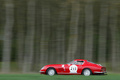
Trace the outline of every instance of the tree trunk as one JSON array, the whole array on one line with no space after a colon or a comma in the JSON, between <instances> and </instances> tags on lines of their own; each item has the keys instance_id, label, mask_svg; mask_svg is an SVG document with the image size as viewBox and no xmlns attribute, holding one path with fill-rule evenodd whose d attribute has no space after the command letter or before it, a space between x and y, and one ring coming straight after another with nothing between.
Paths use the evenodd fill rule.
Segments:
<instances>
[{"instance_id":1,"label":"tree trunk","mask_svg":"<svg viewBox=\"0 0 120 80\"><path fill-rule=\"evenodd\" d=\"M117 22L118 12L117 8L113 7L110 9L110 26L111 36L111 40L112 44L111 42L112 46L111 47L112 51L111 49L112 57L112 69L117 71L118 66L119 62L118 60L117 62L118 56L117 56L119 53L119 44L120 46L119 41L118 31Z\"/></svg>"},{"instance_id":2,"label":"tree trunk","mask_svg":"<svg viewBox=\"0 0 120 80\"><path fill-rule=\"evenodd\" d=\"M72 10L71 15L70 28L70 32L69 36L70 34L69 39L68 47L67 56L67 62L68 62L74 59L74 56L76 52L77 48L78 34L78 23L79 19L80 7L79 9L80 5L78 0L72 2L72 7L71 12Z\"/></svg>"},{"instance_id":3,"label":"tree trunk","mask_svg":"<svg viewBox=\"0 0 120 80\"><path fill-rule=\"evenodd\" d=\"M25 3L25 1L17 1L17 3L19 3L19 4L16 4L17 8L16 8L17 10L16 11L17 18L16 18L16 24L17 24L17 57L18 57L18 60L17 60L18 61L18 65L21 70L23 65L23 56L24 56L24 37L25 37L25 31L24 28L25 28L25 23L26 21L25 21L25 15L24 14L25 14L25 11L26 10L25 7L23 3ZM21 4L20 3L21 3Z\"/></svg>"},{"instance_id":4,"label":"tree trunk","mask_svg":"<svg viewBox=\"0 0 120 80\"><path fill-rule=\"evenodd\" d=\"M39 0L38 0L36 4L36 27L35 31L36 29L35 34L35 52L34 56L35 54L34 58L34 62L33 66L34 64L34 69L35 71L39 69L40 67L40 45L41 35L41 30L42 32L41 27L42 23L41 25L42 21L41 23L42 19L41 21L42 15L41 17L42 12L41 14L41 8L42 10L40 3L41 5L41 1Z\"/></svg>"},{"instance_id":5,"label":"tree trunk","mask_svg":"<svg viewBox=\"0 0 120 80\"><path fill-rule=\"evenodd\" d=\"M84 50L85 54L84 52L85 56L84 55L85 59L90 60L92 60L93 54L93 5L91 0L87 0L85 7L85 52Z\"/></svg>"},{"instance_id":6,"label":"tree trunk","mask_svg":"<svg viewBox=\"0 0 120 80\"><path fill-rule=\"evenodd\" d=\"M3 41L4 39L3 38L4 34L3 36L4 32L4 25L5 17L2 17L5 15L5 11L3 11L5 7L4 8L5 3L4 5L4 0L0 1L0 40ZM1 47L3 47L2 45ZM1 49L2 51L2 48ZM1 52L1 54L2 54L2 53Z\"/></svg>"},{"instance_id":7,"label":"tree trunk","mask_svg":"<svg viewBox=\"0 0 120 80\"><path fill-rule=\"evenodd\" d=\"M11 54L11 48L12 40L11 42L12 38L12 29L14 25L14 9L13 0L5 0L5 4L6 16L5 14L6 18L6 22L5 25L4 34L3 49L2 64L2 72L9 72L10 70L10 60L11 56L10 58Z\"/></svg>"},{"instance_id":8,"label":"tree trunk","mask_svg":"<svg viewBox=\"0 0 120 80\"><path fill-rule=\"evenodd\" d=\"M57 53L56 51L57 55L57 63L61 63L59 62L64 63L65 61L65 28L66 24L67 10L67 4L66 6L63 2L60 6L61 6L59 17L59 22L57 28L57 37L56 35L57 39Z\"/></svg>"},{"instance_id":9,"label":"tree trunk","mask_svg":"<svg viewBox=\"0 0 120 80\"><path fill-rule=\"evenodd\" d=\"M79 29L78 34L78 42L77 51L75 55L76 55L75 58L77 59L81 59L79 58L84 59L84 39L85 35L84 37L85 31L85 26L84 25L85 21L84 16L85 16L84 7L85 7L84 4L81 3L86 2L82 0L80 2L80 12L79 16L80 14L79 21L78 31Z\"/></svg>"},{"instance_id":10,"label":"tree trunk","mask_svg":"<svg viewBox=\"0 0 120 80\"><path fill-rule=\"evenodd\" d=\"M101 7L100 21L100 22L99 26L100 24L99 29L99 48L98 57L98 61L104 65L105 67L106 59L106 47L107 33L107 27L108 19L107 21L108 17L108 5L106 4L102 4Z\"/></svg>"},{"instance_id":11,"label":"tree trunk","mask_svg":"<svg viewBox=\"0 0 120 80\"><path fill-rule=\"evenodd\" d=\"M32 68L33 57L34 51L34 40L35 26L35 0L30 0L28 1L27 14L27 32L25 40L25 53L24 57L23 70L24 74L26 72L30 72Z\"/></svg>"},{"instance_id":12,"label":"tree trunk","mask_svg":"<svg viewBox=\"0 0 120 80\"><path fill-rule=\"evenodd\" d=\"M50 55L49 61L51 64L55 63L57 58L56 55L56 49L57 51L56 46L56 35L57 33L56 28L58 27L56 27L58 23L58 15L56 14L57 12L54 6L52 7L51 5L51 15L50 13L51 19L51 27L50 31L51 29L50 34L50 40L49 45L50 43L49 47Z\"/></svg>"},{"instance_id":13,"label":"tree trunk","mask_svg":"<svg viewBox=\"0 0 120 80\"><path fill-rule=\"evenodd\" d=\"M50 37L50 10L49 6L50 8L49 4L46 4L43 0L42 7L42 32L40 44L40 62L41 66L45 65L48 61L48 52L49 54L48 49L48 45Z\"/></svg>"},{"instance_id":14,"label":"tree trunk","mask_svg":"<svg viewBox=\"0 0 120 80\"><path fill-rule=\"evenodd\" d=\"M50 56L49 56L50 58L49 58L49 63L52 64L56 62L56 59L57 59L55 55L56 52L56 46L55 45L56 43L55 43L55 39L57 39L55 38L56 36L55 36L56 33L55 32L57 31L55 29L56 26L54 26L55 23L53 23L51 28L51 33L50 33L50 42L49 42L50 45L49 45ZM53 18L54 20L52 20L52 22L55 22L55 19ZM52 17L52 16L51 16ZM56 58L56 59L55 58Z\"/></svg>"}]
</instances>

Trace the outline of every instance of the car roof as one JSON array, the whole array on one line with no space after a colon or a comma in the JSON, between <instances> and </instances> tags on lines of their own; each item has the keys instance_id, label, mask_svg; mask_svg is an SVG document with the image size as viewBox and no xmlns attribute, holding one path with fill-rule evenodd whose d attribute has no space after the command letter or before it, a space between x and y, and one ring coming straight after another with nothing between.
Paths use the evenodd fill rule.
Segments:
<instances>
[{"instance_id":1,"label":"car roof","mask_svg":"<svg viewBox=\"0 0 120 80\"><path fill-rule=\"evenodd\" d=\"M82 59L74 59L74 61L86 61L88 60Z\"/></svg>"}]
</instances>

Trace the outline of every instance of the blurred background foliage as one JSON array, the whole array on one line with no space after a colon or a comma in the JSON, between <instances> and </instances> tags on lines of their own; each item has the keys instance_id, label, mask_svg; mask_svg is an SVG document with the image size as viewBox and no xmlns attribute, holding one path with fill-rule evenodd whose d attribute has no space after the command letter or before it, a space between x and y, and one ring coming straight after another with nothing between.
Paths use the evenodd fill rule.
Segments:
<instances>
[{"instance_id":1,"label":"blurred background foliage","mask_svg":"<svg viewBox=\"0 0 120 80\"><path fill-rule=\"evenodd\" d=\"M120 1L118 0L0 0L0 72L6 72L4 73L13 72L24 72L22 73L31 72L38 72L41 67L47 64L53 64L61 63L61 64L69 62L74 59L86 59L103 65L106 66L109 71L114 71L119 72L120 70Z\"/></svg>"}]
</instances>

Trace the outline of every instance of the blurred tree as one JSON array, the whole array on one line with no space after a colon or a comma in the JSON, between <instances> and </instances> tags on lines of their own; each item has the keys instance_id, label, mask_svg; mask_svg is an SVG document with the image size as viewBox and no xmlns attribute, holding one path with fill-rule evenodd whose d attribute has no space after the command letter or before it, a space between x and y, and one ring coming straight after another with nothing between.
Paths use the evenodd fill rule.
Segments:
<instances>
[{"instance_id":1,"label":"blurred tree","mask_svg":"<svg viewBox=\"0 0 120 80\"><path fill-rule=\"evenodd\" d=\"M76 1L72 0L71 5L72 6L71 9L71 13L70 26L70 32L69 36L70 34L69 39L68 45L67 58L67 62L68 62L74 59L75 54L77 50L78 34L78 25L79 19L80 7L79 0L74 0Z\"/></svg>"},{"instance_id":2,"label":"blurred tree","mask_svg":"<svg viewBox=\"0 0 120 80\"><path fill-rule=\"evenodd\" d=\"M6 21L4 29L4 34L3 49L2 64L2 72L10 72L10 65L11 51L11 46L12 42L11 44L12 40L12 31L14 24L14 7L13 0L5 0L5 4L6 16L5 15Z\"/></svg>"},{"instance_id":3,"label":"blurred tree","mask_svg":"<svg viewBox=\"0 0 120 80\"><path fill-rule=\"evenodd\" d=\"M42 67L44 65L47 64L48 60L48 52L49 54L48 49L48 45L50 38L50 8L49 1L45 1L47 0L43 1L42 2L41 6L42 4L42 31L41 35L40 48L40 63Z\"/></svg>"},{"instance_id":4,"label":"blurred tree","mask_svg":"<svg viewBox=\"0 0 120 80\"><path fill-rule=\"evenodd\" d=\"M35 29L36 27L35 32L35 44L34 48L35 46L34 57L34 63L33 64L34 70L38 70L40 65L40 44L41 36L42 28L41 30L42 26L41 27L42 23L42 19L41 21L42 17L42 15L41 8L42 10L40 3L41 5L41 1L39 0L37 0L36 3L36 24Z\"/></svg>"},{"instance_id":5,"label":"blurred tree","mask_svg":"<svg viewBox=\"0 0 120 80\"><path fill-rule=\"evenodd\" d=\"M56 53L56 32L57 34L56 30L58 23L58 11L59 13L58 4L56 1L56 0L54 0L51 2L50 11L50 22L51 20L50 25L51 25L50 28L50 36L49 49L50 55L49 59L49 63L56 63L56 58L57 60Z\"/></svg>"},{"instance_id":6,"label":"blurred tree","mask_svg":"<svg viewBox=\"0 0 120 80\"><path fill-rule=\"evenodd\" d=\"M34 41L35 27L35 0L29 0L27 6L27 31L25 39L25 53L24 57L23 70L24 74L26 72L30 72L32 69L32 65L34 53Z\"/></svg>"},{"instance_id":7,"label":"blurred tree","mask_svg":"<svg viewBox=\"0 0 120 80\"><path fill-rule=\"evenodd\" d=\"M1 0L0 5L0 61L2 61L2 57L3 45L4 36L3 33L4 35L4 30L5 18L5 11L4 0Z\"/></svg>"},{"instance_id":8,"label":"blurred tree","mask_svg":"<svg viewBox=\"0 0 120 80\"><path fill-rule=\"evenodd\" d=\"M78 32L78 43L77 50L75 58L80 59L78 58L84 59L84 40L85 36L84 38L85 30L85 25L84 27L85 23L84 25L85 21L85 18L84 20L85 15L85 11L84 13L85 7L84 2L86 1L80 0L80 12L79 16L80 14L79 19Z\"/></svg>"},{"instance_id":9,"label":"blurred tree","mask_svg":"<svg viewBox=\"0 0 120 80\"><path fill-rule=\"evenodd\" d=\"M4 7L5 9L4 4L4 0L1 0L0 3L0 40L3 41L3 37L4 29L5 15L5 11Z\"/></svg>"},{"instance_id":10,"label":"blurred tree","mask_svg":"<svg viewBox=\"0 0 120 80\"><path fill-rule=\"evenodd\" d=\"M64 2L63 1L60 5L60 11L58 21L59 22L57 28L56 32L57 30L57 37L56 35L57 41L57 50L56 54L57 52L57 56L59 56L57 59L57 63L61 63L59 62L64 63L65 61L65 31L66 21L68 9L67 11L67 4Z\"/></svg>"},{"instance_id":11,"label":"blurred tree","mask_svg":"<svg viewBox=\"0 0 120 80\"><path fill-rule=\"evenodd\" d=\"M119 49L120 48L119 45L120 45L119 42L118 29L117 25L117 21L118 17L117 19L118 15L118 11L117 7L115 7L111 6L110 11L110 24L109 28L110 26L111 36L111 45L112 43L111 47L112 59L112 69L117 71L118 66L119 62L117 61L118 57L118 54L120 54Z\"/></svg>"},{"instance_id":12,"label":"blurred tree","mask_svg":"<svg viewBox=\"0 0 120 80\"><path fill-rule=\"evenodd\" d=\"M119 66L120 66L119 62L120 60L120 29L119 25L120 17L119 12L120 14L119 8L120 10L120 1L118 0L106 0L108 1L102 0L0 0L0 35L0 60L2 60L1 64L2 72L9 72L12 67L13 70L13 65L15 65L15 70L18 65L20 69L22 66L22 71L25 72L29 72L35 70L37 70L42 66L46 64L57 63L69 62L71 60L78 58L83 58L88 60L97 61L98 59L98 62L103 64L104 62L107 63L106 66L110 68L108 64L108 63L112 65L111 66L115 71L120 70ZM11 62L12 66L10 69L10 63ZM3 49L3 52L1 52L1 49Z\"/></svg>"},{"instance_id":13,"label":"blurred tree","mask_svg":"<svg viewBox=\"0 0 120 80\"><path fill-rule=\"evenodd\" d=\"M16 1L16 9L15 7L16 11L15 9L16 13L16 17L14 18L16 18L17 32L17 50L18 64L20 69L22 69L23 61L24 56L23 58L24 55L24 47L25 41L24 43L25 38L23 37L25 37L25 33L26 21L26 14L25 16L26 12L26 8L25 4L26 6L26 1L24 0L20 0Z\"/></svg>"},{"instance_id":14,"label":"blurred tree","mask_svg":"<svg viewBox=\"0 0 120 80\"><path fill-rule=\"evenodd\" d=\"M84 58L88 60L92 60L93 56L93 36L94 38L93 34L94 30L93 32L93 0L86 0L85 9L85 52L84 50L85 54L84 52Z\"/></svg>"},{"instance_id":15,"label":"blurred tree","mask_svg":"<svg viewBox=\"0 0 120 80\"><path fill-rule=\"evenodd\" d=\"M98 61L104 65L105 67L106 57L106 46L107 34L107 30L108 16L108 4L107 4L103 2L101 5L100 16L100 21L99 26L100 24L99 29L99 46L98 57Z\"/></svg>"}]
</instances>

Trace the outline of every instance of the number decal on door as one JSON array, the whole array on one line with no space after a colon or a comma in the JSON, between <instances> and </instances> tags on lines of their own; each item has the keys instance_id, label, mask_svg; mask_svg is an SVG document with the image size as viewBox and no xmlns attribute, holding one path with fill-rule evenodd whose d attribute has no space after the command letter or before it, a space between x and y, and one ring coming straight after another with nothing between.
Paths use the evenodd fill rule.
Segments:
<instances>
[{"instance_id":1,"label":"number decal on door","mask_svg":"<svg viewBox=\"0 0 120 80\"><path fill-rule=\"evenodd\" d=\"M69 67L70 73L77 73L78 67L76 65L72 65Z\"/></svg>"}]
</instances>

